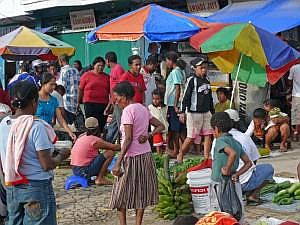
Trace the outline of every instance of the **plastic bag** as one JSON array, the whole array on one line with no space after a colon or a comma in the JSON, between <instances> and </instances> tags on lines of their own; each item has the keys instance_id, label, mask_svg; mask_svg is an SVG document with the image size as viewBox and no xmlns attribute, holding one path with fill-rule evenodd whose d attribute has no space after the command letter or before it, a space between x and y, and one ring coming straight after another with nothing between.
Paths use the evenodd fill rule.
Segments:
<instances>
[{"instance_id":1,"label":"plastic bag","mask_svg":"<svg viewBox=\"0 0 300 225\"><path fill-rule=\"evenodd\" d=\"M221 179L217 192L217 197L220 209L223 212L227 212L239 221L242 217L243 212L241 203L236 191L235 185L231 179L231 176L222 176Z\"/></svg>"},{"instance_id":2,"label":"plastic bag","mask_svg":"<svg viewBox=\"0 0 300 225\"><path fill-rule=\"evenodd\" d=\"M240 223L234 218L230 215L226 213L222 212L210 212L210 213L201 218L196 224L197 225L205 225L209 224L214 225L239 225Z\"/></svg>"}]
</instances>

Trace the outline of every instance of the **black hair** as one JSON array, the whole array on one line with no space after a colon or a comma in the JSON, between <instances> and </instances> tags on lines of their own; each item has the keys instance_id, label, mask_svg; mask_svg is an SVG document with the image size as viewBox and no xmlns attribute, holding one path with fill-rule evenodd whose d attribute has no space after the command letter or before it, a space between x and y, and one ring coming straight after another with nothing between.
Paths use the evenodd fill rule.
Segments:
<instances>
[{"instance_id":1,"label":"black hair","mask_svg":"<svg viewBox=\"0 0 300 225\"><path fill-rule=\"evenodd\" d=\"M279 107L280 104L279 103L276 99L268 99L264 100L263 104L266 105L270 105L272 107Z\"/></svg>"},{"instance_id":2,"label":"black hair","mask_svg":"<svg viewBox=\"0 0 300 225\"><path fill-rule=\"evenodd\" d=\"M128 64L131 65L132 64L134 60L138 59L141 60L141 57L138 55L133 55L129 57L128 60Z\"/></svg>"},{"instance_id":3,"label":"black hair","mask_svg":"<svg viewBox=\"0 0 300 225\"><path fill-rule=\"evenodd\" d=\"M57 66L56 62L52 62L48 64L47 67L48 68L50 68L52 66L56 68L57 68Z\"/></svg>"},{"instance_id":4,"label":"black hair","mask_svg":"<svg viewBox=\"0 0 300 225\"><path fill-rule=\"evenodd\" d=\"M115 52L111 51L112 52L107 52L105 56L105 59L109 61L108 62L118 63L117 62L117 56Z\"/></svg>"},{"instance_id":5,"label":"black hair","mask_svg":"<svg viewBox=\"0 0 300 225\"><path fill-rule=\"evenodd\" d=\"M152 95L156 95L160 96L160 97L162 100L163 102L164 98L164 94L161 90L157 88L158 89L154 89L152 92Z\"/></svg>"},{"instance_id":6,"label":"black hair","mask_svg":"<svg viewBox=\"0 0 300 225\"><path fill-rule=\"evenodd\" d=\"M229 113L223 112L218 112L214 114L211 119L211 125L213 128L217 127L222 133L226 133L230 131L233 127L233 123L231 119L228 114Z\"/></svg>"},{"instance_id":7,"label":"black hair","mask_svg":"<svg viewBox=\"0 0 300 225\"><path fill-rule=\"evenodd\" d=\"M149 56L146 61L146 65L152 65L150 64L156 65L158 62L158 60L156 56Z\"/></svg>"},{"instance_id":8,"label":"black hair","mask_svg":"<svg viewBox=\"0 0 300 225\"><path fill-rule=\"evenodd\" d=\"M10 92L11 104L15 109L23 109L27 107L33 100L36 102L38 101L38 96L39 98L38 91L36 85L26 80L22 80L24 81L19 81L15 83L9 91Z\"/></svg>"},{"instance_id":9,"label":"black hair","mask_svg":"<svg viewBox=\"0 0 300 225\"><path fill-rule=\"evenodd\" d=\"M227 98L229 94L229 93L227 89L228 88L223 87L219 87L218 89L217 87L216 93L223 93Z\"/></svg>"},{"instance_id":10,"label":"black hair","mask_svg":"<svg viewBox=\"0 0 300 225\"><path fill-rule=\"evenodd\" d=\"M134 97L135 93L133 86L127 81L123 81L121 82L114 87L113 92L117 93L120 96L124 96L129 99L132 99Z\"/></svg>"},{"instance_id":11,"label":"black hair","mask_svg":"<svg viewBox=\"0 0 300 225\"><path fill-rule=\"evenodd\" d=\"M258 108L254 110L253 115L254 118L263 119L265 119L267 115L267 112L262 108Z\"/></svg>"},{"instance_id":12,"label":"black hair","mask_svg":"<svg viewBox=\"0 0 300 225\"><path fill-rule=\"evenodd\" d=\"M101 135L101 131L99 125L97 128L93 128L91 129L85 128L86 130L86 135L88 136L92 136L90 135L100 137Z\"/></svg>"},{"instance_id":13,"label":"black hair","mask_svg":"<svg viewBox=\"0 0 300 225\"><path fill-rule=\"evenodd\" d=\"M59 60L63 61L64 62L69 63L69 56L65 54L63 54L59 56Z\"/></svg>"},{"instance_id":14,"label":"black hair","mask_svg":"<svg viewBox=\"0 0 300 225\"><path fill-rule=\"evenodd\" d=\"M176 52L172 51L168 52L166 55L166 59L168 59L177 65L177 61L179 57L179 56Z\"/></svg>"},{"instance_id":15,"label":"black hair","mask_svg":"<svg viewBox=\"0 0 300 225\"><path fill-rule=\"evenodd\" d=\"M62 91L64 94L66 92L65 87L62 85L56 85L55 90L58 91Z\"/></svg>"},{"instance_id":16,"label":"black hair","mask_svg":"<svg viewBox=\"0 0 300 225\"><path fill-rule=\"evenodd\" d=\"M187 63L183 60L184 59L178 58L176 64L181 70L185 70Z\"/></svg>"},{"instance_id":17,"label":"black hair","mask_svg":"<svg viewBox=\"0 0 300 225\"><path fill-rule=\"evenodd\" d=\"M104 61L103 57L99 57L101 56L97 57L93 60L93 61L92 65L95 66L96 64L102 62L105 66L105 59Z\"/></svg>"},{"instance_id":18,"label":"black hair","mask_svg":"<svg viewBox=\"0 0 300 225\"><path fill-rule=\"evenodd\" d=\"M23 62L20 66L21 71L23 71L29 73L30 69L30 64L27 62Z\"/></svg>"},{"instance_id":19,"label":"black hair","mask_svg":"<svg viewBox=\"0 0 300 225\"><path fill-rule=\"evenodd\" d=\"M80 60L74 60L74 63L77 63L79 65L80 69L81 71L83 67L82 68L82 64Z\"/></svg>"},{"instance_id":20,"label":"black hair","mask_svg":"<svg viewBox=\"0 0 300 225\"><path fill-rule=\"evenodd\" d=\"M196 217L189 215L185 215L187 216L178 216L175 220L173 224L174 225L195 225L197 223L198 219Z\"/></svg>"},{"instance_id":21,"label":"black hair","mask_svg":"<svg viewBox=\"0 0 300 225\"><path fill-rule=\"evenodd\" d=\"M39 82L41 82L41 86L48 83L53 79L55 79L55 78L52 74L48 72L44 72L41 77L41 81Z\"/></svg>"}]
</instances>

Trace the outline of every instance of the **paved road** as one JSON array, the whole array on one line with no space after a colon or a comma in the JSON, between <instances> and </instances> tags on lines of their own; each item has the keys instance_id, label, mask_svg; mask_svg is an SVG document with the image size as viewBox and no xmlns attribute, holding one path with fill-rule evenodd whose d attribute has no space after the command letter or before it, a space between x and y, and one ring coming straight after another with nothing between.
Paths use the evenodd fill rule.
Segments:
<instances>
[{"instance_id":1,"label":"paved road","mask_svg":"<svg viewBox=\"0 0 300 225\"><path fill-rule=\"evenodd\" d=\"M56 172L54 184L57 204L57 216L59 225L93 225L97 224L106 225L117 225L117 216L115 211L112 211L106 208L108 204L110 197L111 186L92 186L86 189L79 188L67 191L63 189L65 178L71 173L71 169L56 169L55 174ZM276 174L286 177L296 177L296 167L300 159L300 144L294 144L291 151L275 157L262 159L258 163L272 163L275 169ZM263 216L272 216L281 219L291 219L300 222L300 213L282 213L274 211L262 209L255 207L246 207L246 220L249 224L253 224L253 221ZM172 221L165 221L157 218L157 214L150 208L145 211L144 224L147 225L171 225ZM134 224L134 211L128 211L128 225Z\"/></svg>"}]
</instances>

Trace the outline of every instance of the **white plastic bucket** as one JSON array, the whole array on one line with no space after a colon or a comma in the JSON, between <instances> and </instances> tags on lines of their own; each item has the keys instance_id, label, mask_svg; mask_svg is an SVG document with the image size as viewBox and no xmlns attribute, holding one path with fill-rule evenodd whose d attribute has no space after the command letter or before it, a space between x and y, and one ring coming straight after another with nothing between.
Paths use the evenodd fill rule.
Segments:
<instances>
[{"instance_id":1,"label":"white plastic bucket","mask_svg":"<svg viewBox=\"0 0 300 225\"><path fill-rule=\"evenodd\" d=\"M190 187L194 209L195 213L200 214L206 214L215 209L216 207L212 198L213 194L212 184L211 177L211 169L207 168L209 169L204 169L202 170L189 172L187 175L188 180L187 181Z\"/></svg>"}]
</instances>

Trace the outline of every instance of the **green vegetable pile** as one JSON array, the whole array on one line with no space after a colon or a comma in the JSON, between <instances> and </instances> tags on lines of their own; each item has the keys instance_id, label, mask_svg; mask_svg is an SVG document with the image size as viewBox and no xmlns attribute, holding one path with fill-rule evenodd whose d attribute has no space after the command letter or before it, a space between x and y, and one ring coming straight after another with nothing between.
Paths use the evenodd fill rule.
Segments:
<instances>
[{"instance_id":1,"label":"green vegetable pile","mask_svg":"<svg viewBox=\"0 0 300 225\"><path fill-rule=\"evenodd\" d=\"M153 155L156 165L157 170L159 168L163 168L163 155L158 153L153 153Z\"/></svg>"},{"instance_id":2,"label":"green vegetable pile","mask_svg":"<svg viewBox=\"0 0 300 225\"><path fill-rule=\"evenodd\" d=\"M298 182L293 184L288 181L286 181L279 184L277 184L275 192L276 192L276 195L273 197L272 202L277 204L280 205L288 205L293 203L295 199L296 200L300 200L300 183Z\"/></svg>"},{"instance_id":3,"label":"green vegetable pile","mask_svg":"<svg viewBox=\"0 0 300 225\"><path fill-rule=\"evenodd\" d=\"M170 159L168 155L163 155L163 168L159 168L157 173L158 178L159 198L159 202L157 206L156 204L155 210L159 213L159 217L166 219L173 220L179 215L187 215L192 213L191 196L190 192L189 187L186 183L187 180L186 175L186 170L200 163L203 159L194 159L188 160L181 164L175 165L169 168L169 161Z\"/></svg>"}]
</instances>

